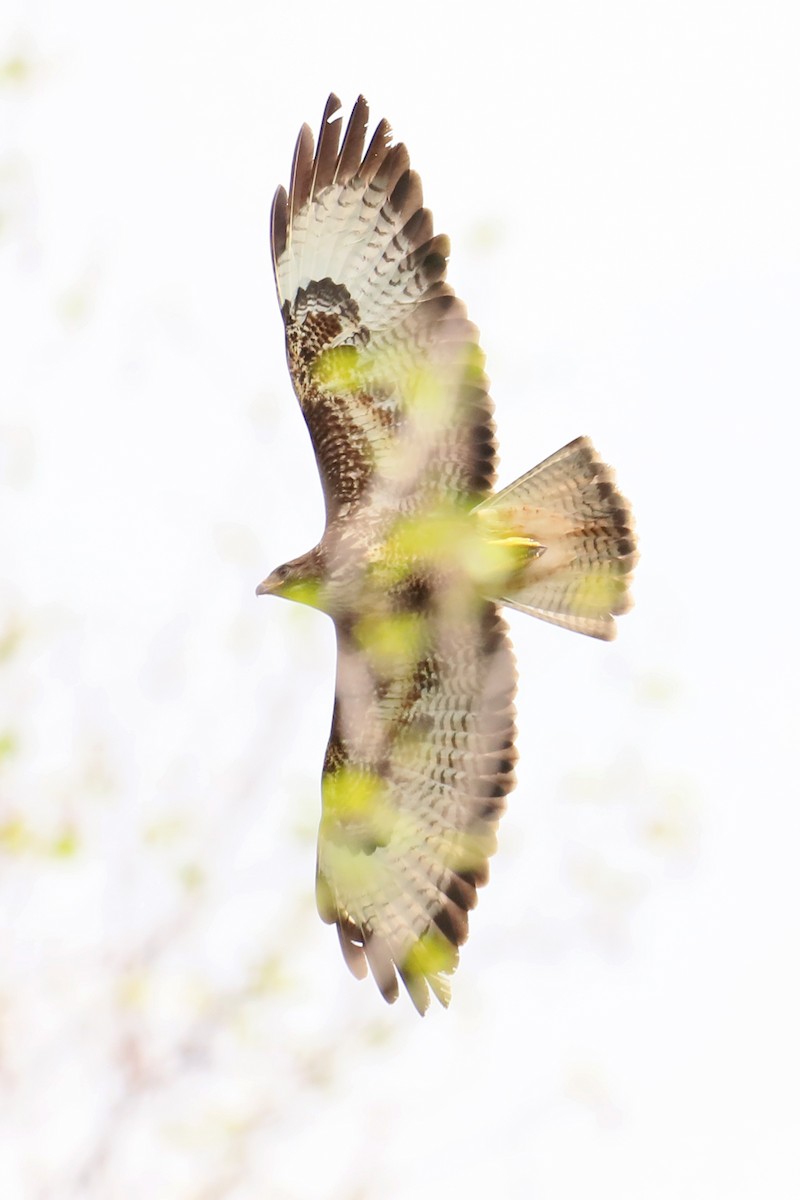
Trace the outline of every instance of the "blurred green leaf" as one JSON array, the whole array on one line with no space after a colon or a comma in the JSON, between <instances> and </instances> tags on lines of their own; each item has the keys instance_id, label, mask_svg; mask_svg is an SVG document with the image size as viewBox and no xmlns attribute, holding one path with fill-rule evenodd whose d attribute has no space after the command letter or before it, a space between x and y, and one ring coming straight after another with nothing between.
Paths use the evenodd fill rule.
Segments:
<instances>
[{"instance_id":1,"label":"blurred green leaf","mask_svg":"<svg viewBox=\"0 0 800 1200\"><path fill-rule=\"evenodd\" d=\"M13 87L25 86L33 76L35 68L32 59L20 52L12 55L0 62L0 86Z\"/></svg>"},{"instance_id":2,"label":"blurred green leaf","mask_svg":"<svg viewBox=\"0 0 800 1200\"><path fill-rule=\"evenodd\" d=\"M0 733L0 761L15 754L18 749L18 742L14 733L9 730Z\"/></svg>"}]
</instances>

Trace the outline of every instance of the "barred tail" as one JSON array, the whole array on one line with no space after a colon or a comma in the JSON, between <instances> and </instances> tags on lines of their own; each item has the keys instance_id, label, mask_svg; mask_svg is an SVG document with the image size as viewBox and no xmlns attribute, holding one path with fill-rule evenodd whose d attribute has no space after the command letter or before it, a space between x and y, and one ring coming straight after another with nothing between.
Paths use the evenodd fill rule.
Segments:
<instances>
[{"instance_id":1,"label":"barred tail","mask_svg":"<svg viewBox=\"0 0 800 1200\"><path fill-rule=\"evenodd\" d=\"M630 506L617 490L613 470L600 460L589 438L577 438L496 495L481 503L476 510L489 539L525 549L521 565L506 579L498 601L562 627L609 641L616 635L614 617L627 611L632 603L628 588L630 575L638 556Z\"/></svg>"}]
</instances>

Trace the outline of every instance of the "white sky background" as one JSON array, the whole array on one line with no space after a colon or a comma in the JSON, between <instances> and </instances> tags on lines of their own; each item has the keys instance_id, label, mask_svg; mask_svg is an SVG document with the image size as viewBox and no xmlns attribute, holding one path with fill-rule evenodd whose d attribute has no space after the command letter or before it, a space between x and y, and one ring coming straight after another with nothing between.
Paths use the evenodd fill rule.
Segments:
<instances>
[{"instance_id":1,"label":"white sky background","mask_svg":"<svg viewBox=\"0 0 800 1200\"><path fill-rule=\"evenodd\" d=\"M320 1200L463 1194L548 1200L794 1196L798 1169L798 848L795 510L800 294L800 10L787 3L531 3L522 18L511 5L271 5L249 1L24 3L6 4L0 40L0 588L0 896L0 1171L2 1195ZM361 90L407 144L439 228L452 236L451 278L481 329L496 401L503 484L579 433L591 433L635 504L642 546L635 609L610 647L512 616L520 673L520 779L455 983L452 1009L419 1019L404 998L388 1010L371 984L355 984L313 908L313 835L333 687L333 632L323 616L252 595L266 571L316 542L324 515L313 456L288 380L268 250L268 210L303 119L316 127L331 87L348 107Z\"/></svg>"}]
</instances>

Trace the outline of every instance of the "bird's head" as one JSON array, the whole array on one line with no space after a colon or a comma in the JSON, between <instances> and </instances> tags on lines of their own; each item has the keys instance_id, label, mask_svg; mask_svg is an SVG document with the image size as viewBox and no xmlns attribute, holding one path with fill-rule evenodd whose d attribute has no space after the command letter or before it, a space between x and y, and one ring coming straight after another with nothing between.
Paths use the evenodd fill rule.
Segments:
<instances>
[{"instance_id":1,"label":"bird's head","mask_svg":"<svg viewBox=\"0 0 800 1200\"><path fill-rule=\"evenodd\" d=\"M290 599L320 609L324 608L321 597L322 587L322 571L317 548L314 550L276 568L257 586L256 595L275 595Z\"/></svg>"}]
</instances>

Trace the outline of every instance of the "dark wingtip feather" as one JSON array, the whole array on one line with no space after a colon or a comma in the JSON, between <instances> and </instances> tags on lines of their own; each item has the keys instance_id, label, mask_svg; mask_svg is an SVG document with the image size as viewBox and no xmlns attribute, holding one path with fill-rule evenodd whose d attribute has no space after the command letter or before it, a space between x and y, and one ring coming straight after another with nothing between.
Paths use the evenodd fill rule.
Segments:
<instances>
[{"instance_id":1,"label":"dark wingtip feather","mask_svg":"<svg viewBox=\"0 0 800 1200\"><path fill-rule=\"evenodd\" d=\"M363 980L368 975L367 962L364 945L362 944L360 932L356 926L346 918L340 918L337 922L337 930L344 959L347 966L356 979Z\"/></svg>"},{"instance_id":2,"label":"dark wingtip feather","mask_svg":"<svg viewBox=\"0 0 800 1200\"><path fill-rule=\"evenodd\" d=\"M433 222L430 210L420 206L407 219L402 230L402 237L408 244L408 250L407 269L411 270L415 269L419 262L419 250L424 245L429 245L433 239Z\"/></svg>"},{"instance_id":3,"label":"dark wingtip feather","mask_svg":"<svg viewBox=\"0 0 800 1200\"><path fill-rule=\"evenodd\" d=\"M443 889L443 894L465 911L473 910L477 903L477 892L473 876L467 872L453 872Z\"/></svg>"},{"instance_id":4,"label":"dark wingtip feather","mask_svg":"<svg viewBox=\"0 0 800 1200\"><path fill-rule=\"evenodd\" d=\"M328 119L341 109L341 102L339 98L335 93L331 92L328 97L325 107L323 121Z\"/></svg>"},{"instance_id":5,"label":"dark wingtip feather","mask_svg":"<svg viewBox=\"0 0 800 1200\"><path fill-rule=\"evenodd\" d=\"M296 143L292 166L289 193L289 224L290 228L296 215L308 201L311 192L314 146L313 133L308 125L304 124L301 129Z\"/></svg>"},{"instance_id":6,"label":"dark wingtip feather","mask_svg":"<svg viewBox=\"0 0 800 1200\"><path fill-rule=\"evenodd\" d=\"M386 148L386 153L373 177L375 185L386 191L390 196L395 186L405 173L411 174L409 167L410 161L408 152L403 142ZM420 187L419 203L421 203L422 196Z\"/></svg>"},{"instance_id":7,"label":"dark wingtip feather","mask_svg":"<svg viewBox=\"0 0 800 1200\"><path fill-rule=\"evenodd\" d=\"M364 97L360 94L352 111L342 143L335 175L335 181L345 185L357 172L361 163L369 117L369 107Z\"/></svg>"},{"instance_id":8,"label":"dark wingtip feather","mask_svg":"<svg viewBox=\"0 0 800 1200\"><path fill-rule=\"evenodd\" d=\"M377 126L358 171L358 177L366 183L371 182L384 160L387 154L392 135L391 125L384 117Z\"/></svg>"},{"instance_id":9,"label":"dark wingtip feather","mask_svg":"<svg viewBox=\"0 0 800 1200\"><path fill-rule=\"evenodd\" d=\"M406 167L398 177L390 196L390 205L399 218L405 223L417 212L422 210L422 188L419 175Z\"/></svg>"},{"instance_id":10,"label":"dark wingtip feather","mask_svg":"<svg viewBox=\"0 0 800 1200\"><path fill-rule=\"evenodd\" d=\"M324 108L313 166L313 174L310 194L315 200L321 191L332 183L338 162L339 144L342 122L341 117L334 119L335 115L341 108L341 102L335 94L331 92Z\"/></svg>"},{"instance_id":11,"label":"dark wingtip feather","mask_svg":"<svg viewBox=\"0 0 800 1200\"><path fill-rule=\"evenodd\" d=\"M399 988L393 960L387 944L383 938L374 936L367 930L364 937L364 949L372 973L384 999L389 1003L394 1003L399 995Z\"/></svg>"},{"instance_id":12,"label":"dark wingtip feather","mask_svg":"<svg viewBox=\"0 0 800 1200\"><path fill-rule=\"evenodd\" d=\"M273 201L271 213L271 237L273 268L275 269L279 258L286 248L288 223L288 197L285 189L281 186L277 189Z\"/></svg>"},{"instance_id":13,"label":"dark wingtip feather","mask_svg":"<svg viewBox=\"0 0 800 1200\"><path fill-rule=\"evenodd\" d=\"M433 917L434 923L441 933L455 946L461 946L467 939L469 930L467 912L451 901L445 899Z\"/></svg>"},{"instance_id":14,"label":"dark wingtip feather","mask_svg":"<svg viewBox=\"0 0 800 1200\"><path fill-rule=\"evenodd\" d=\"M401 979L419 1015L424 1016L430 1004L430 992L425 977L414 971L398 964L397 968Z\"/></svg>"}]
</instances>

